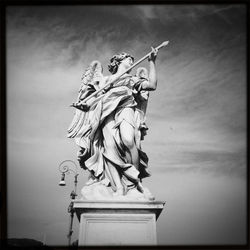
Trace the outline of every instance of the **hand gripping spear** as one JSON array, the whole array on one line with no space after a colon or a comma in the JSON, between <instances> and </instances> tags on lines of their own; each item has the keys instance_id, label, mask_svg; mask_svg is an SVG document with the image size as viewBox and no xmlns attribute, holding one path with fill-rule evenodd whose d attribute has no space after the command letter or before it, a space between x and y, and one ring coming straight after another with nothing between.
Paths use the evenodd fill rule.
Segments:
<instances>
[{"instance_id":1,"label":"hand gripping spear","mask_svg":"<svg viewBox=\"0 0 250 250\"><path fill-rule=\"evenodd\" d=\"M150 56L151 52L150 52L147 54L123 72L122 72L113 79L113 81L109 82L101 88L95 92L88 96L88 97L81 101L81 103L87 103L87 101L91 99L91 98L95 96L99 93L104 89L111 85L113 83L126 73L132 69L146 59ZM158 50L168 45L169 41L165 41L162 43L157 47L154 49ZM78 108L74 103L71 106Z\"/></svg>"}]
</instances>

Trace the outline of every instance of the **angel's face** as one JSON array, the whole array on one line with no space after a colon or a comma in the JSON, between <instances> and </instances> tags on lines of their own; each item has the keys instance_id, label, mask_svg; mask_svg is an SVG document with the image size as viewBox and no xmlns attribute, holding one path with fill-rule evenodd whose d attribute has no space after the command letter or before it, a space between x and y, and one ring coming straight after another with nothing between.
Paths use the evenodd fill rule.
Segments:
<instances>
[{"instance_id":1,"label":"angel's face","mask_svg":"<svg viewBox=\"0 0 250 250\"><path fill-rule=\"evenodd\" d=\"M127 69L133 65L133 59L131 57L127 57L121 61L120 66L121 64L124 68L125 66L125 69Z\"/></svg>"}]
</instances>

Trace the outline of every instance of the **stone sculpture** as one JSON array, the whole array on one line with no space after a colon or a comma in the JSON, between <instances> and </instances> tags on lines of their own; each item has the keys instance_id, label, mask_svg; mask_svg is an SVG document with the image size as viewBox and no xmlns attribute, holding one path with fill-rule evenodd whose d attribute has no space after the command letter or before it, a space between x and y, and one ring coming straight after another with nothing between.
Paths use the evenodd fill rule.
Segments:
<instances>
[{"instance_id":1,"label":"stone sculpture","mask_svg":"<svg viewBox=\"0 0 250 250\"><path fill-rule=\"evenodd\" d=\"M135 64L132 56L124 52L113 56L108 67L111 75L106 76L102 75L103 69L100 61L93 61L82 76L81 81L81 85L77 101L71 105L76 108L73 120L68 130L68 138L74 138L76 143L79 147L78 160L81 167L89 171L89 179L83 188L81 192L84 198L88 200L140 200L145 201L154 200L153 196L147 188L142 185L142 179L149 176L148 167L148 158L145 152L142 151L141 142L146 134L147 128L145 121L145 116L149 92L155 90L157 86L157 80L155 62L157 55L158 49L166 45L166 42L156 48L152 48L151 52L147 56L149 63L149 71L145 68L138 68L135 75L131 75L131 70Z\"/></svg>"}]
</instances>

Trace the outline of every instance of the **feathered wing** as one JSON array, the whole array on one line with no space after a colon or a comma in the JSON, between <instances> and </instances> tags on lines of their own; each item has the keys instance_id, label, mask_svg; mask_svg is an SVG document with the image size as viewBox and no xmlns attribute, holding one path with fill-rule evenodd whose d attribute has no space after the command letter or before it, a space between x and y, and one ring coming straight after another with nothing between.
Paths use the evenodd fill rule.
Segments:
<instances>
[{"instance_id":1,"label":"feathered wing","mask_svg":"<svg viewBox=\"0 0 250 250\"><path fill-rule=\"evenodd\" d=\"M146 131L148 128L145 122L146 120L146 112L148 101L149 95L149 91L145 90L139 89L139 93L138 91L136 98L137 105L135 113L137 126L139 127L140 134L139 132L138 137L136 140L138 147L140 147L140 141L143 140L145 135L146 135ZM136 77L143 81L145 80L148 81L148 73L147 69L143 67L139 67L136 72Z\"/></svg>"},{"instance_id":2,"label":"feathered wing","mask_svg":"<svg viewBox=\"0 0 250 250\"><path fill-rule=\"evenodd\" d=\"M86 93L86 88L87 86L95 90L96 90L99 88L99 84L103 79L104 78L103 73L102 75L103 69L101 63L98 61L93 61L85 71L82 75L81 80L81 85L79 91L78 100L76 101L80 101L84 99L88 96L88 93Z\"/></svg>"},{"instance_id":3,"label":"feathered wing","mask_svg":"<svg viewBox=\"0 0 250 250\"><path fill-rule=\"evenodd\" d=\"M77 98L77 102L80 102L94 92L99 89L99 84L103 81L104 77L102 73L103 69L101 63L98 61L93 61L85 71L82 75L81 80L81 85L79 91L79 93ZM81 137L83 132L88 132L86 130L87 126L86 126L88 122L89 112L84 112L76 108L75 113L73 119L68 129L68 138L70 138Z\"/></svg>"},{"instance_id":4,"label":"feathered wing","mask_svg":"<svg viewBox=\"0 0 250 250\"><path fill-rule=\"evenodd\" d=\"M138 101L137 109L141 110L143 112L144 120L145 118L145 117L147 106L149 94L149 91L145 90L140 90L137 95L137 103ZM143 67L139 67L136 72L136 76L140 79L144 80L148 80L148 73L147 69Z\"/></svg>"}]
</instances>

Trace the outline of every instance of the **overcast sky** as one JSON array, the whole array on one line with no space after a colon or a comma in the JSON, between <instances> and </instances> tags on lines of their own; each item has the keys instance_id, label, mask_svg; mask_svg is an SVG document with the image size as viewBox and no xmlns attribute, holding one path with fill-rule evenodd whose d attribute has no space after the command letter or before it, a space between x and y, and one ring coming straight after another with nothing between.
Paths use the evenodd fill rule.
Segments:
<instances>
[{"instance_id":1,"label":"overcast sky","mask_svg":"<svg viewBox=\"0 0 250 250\"><path fill-rule=\"evenodd\" d=\"M147 113L148 134L142 144L143 150L149 155L149 166L152 176L143 182L159 200L166 201L166 205L157 223L158 242L162 245L217 244L245 244L246 238L246 10L244 5L158 5L96 6L12 6L7 8L7 134L8 164L7 168L8 180L8 233L11 238L31 238L43 241L50 245L67 245L68 213L69 194L73 187L73 176L66 176L68 185L64 188L57 186L60 179L58 167L61 161L68 159L76 161L77 147L72 139L67 139L67 130L73 118L73 109L68 106L76 99L82 73L91 61L99 60L104 68L104 74L108 74L107 65L113 54L124 51L133 55L136 60L148 53L151 46L156 46L166 40L170 41L168 46L159 51L157 59L158 87L156 91L151 93ZM86 181L88 174L80 169L79 191ZM73 240L77 239L78 222L76 220ZM146 61L142 66L148 66Z\"/></svg>"}]
</instances>

